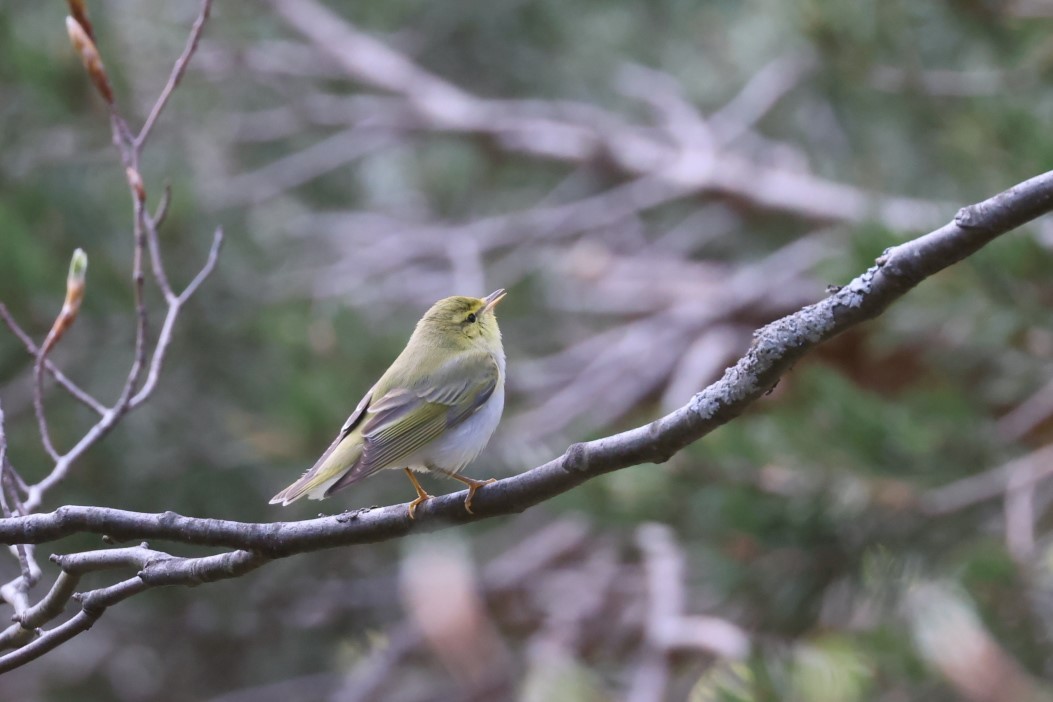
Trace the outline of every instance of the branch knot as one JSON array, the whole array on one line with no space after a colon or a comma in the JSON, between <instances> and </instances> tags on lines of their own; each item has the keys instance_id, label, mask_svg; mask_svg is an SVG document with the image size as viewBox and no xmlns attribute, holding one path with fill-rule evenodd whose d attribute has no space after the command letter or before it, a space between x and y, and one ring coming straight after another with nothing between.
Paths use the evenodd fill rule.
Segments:
<instances>
[{"instance_id":1,"label":"branch knot","mask_svg":"<svg viewBox=\"0 0 1053 702\"><path fill-rule=\"evenodd\" d=\"M586 444L578 442L572 445L568 448L563 457L561 465L564 471L571 473L588 473L589 462L588 449Z\"/></svg>"},{"instance_id":2,"label":"branch knot","mask_svg":"<svg viewBox=\"0 0 1053 702\"><path fill-rule=\"evenodd\" d=\"M987 215L985 203L979 203L963 207L957 212L954 218L954 223L959 227L963 229L976 230L985 230L990 229L990 225L986 222L990 219Z\"/></svg>"}]
</instances>

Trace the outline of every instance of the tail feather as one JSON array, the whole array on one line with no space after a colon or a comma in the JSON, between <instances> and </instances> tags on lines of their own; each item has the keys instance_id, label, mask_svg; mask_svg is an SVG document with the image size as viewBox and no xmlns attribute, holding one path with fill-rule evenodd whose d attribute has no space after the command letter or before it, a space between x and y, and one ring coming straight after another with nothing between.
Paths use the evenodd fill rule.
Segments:
<instances>
[{"instance_id":1,"label":"tail feather","mask_svg":"<svg viewBox=\"0 0 1053 702\"><path fill-rule=\"evenodd\" d=\"M355 466L362 453L361 440L354 434L337 439L312 468L305 472L303 476L270 499L270 504L280 504L286 506L305 496L311 499L323 499L331 486L337 482Z\"/></svg>"}]
</instances>

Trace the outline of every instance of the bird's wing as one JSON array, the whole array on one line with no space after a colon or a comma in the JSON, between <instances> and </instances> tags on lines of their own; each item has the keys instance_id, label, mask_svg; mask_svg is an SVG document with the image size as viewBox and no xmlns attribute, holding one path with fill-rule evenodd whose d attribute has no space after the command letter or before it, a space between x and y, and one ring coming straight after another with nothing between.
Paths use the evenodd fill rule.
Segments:
<instances>
[{"instance_id":1,"label":"bird's wing","mask_svg":"<svg viewBox=\"0 0 1053 702\"><path fill-rule=\"evenodd\" d=\"M373 396L377 386L375 384L365 395L350 415L341 429L338 440L344 438L350 433L363 417L366 411L371 405Z\"/></svg>"},{"instance_id":2,"label":"bird's wing","mask_svg":"<svg viewBox=\"0 0 1053 702\"><path fill-rule=\"evenodd\" d=\"M461 423L481 407L492 395L499 380L499 369L489 354L482 352L469 356L462 356L410 388L393 388L366 408L365 417L359 426L364 446L361 456L351 470L327 490L327 495L360 480L385 467L397 466L416 451L437 438L446 430ZM465 373L465 363L474 368L472 373Z\"/></svg>"}]
</instances>

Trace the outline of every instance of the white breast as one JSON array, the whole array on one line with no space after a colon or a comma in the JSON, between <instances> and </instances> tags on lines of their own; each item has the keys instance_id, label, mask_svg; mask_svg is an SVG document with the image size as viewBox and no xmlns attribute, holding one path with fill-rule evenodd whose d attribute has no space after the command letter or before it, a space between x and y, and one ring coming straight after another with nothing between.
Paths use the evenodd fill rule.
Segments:
<instances>
[{"instance_id":1,"label":"white breast","mask_svg":"<svg viewBox=\"0 0 1053 702\"><path fill-rule=\"evenodd\" d=\"M487 402L469 418L430 444L421 451L421 462L428 463L457 473L478 456L489 441L499 422L503 411L504 399L504 382L500 382Z\"/></svg>"}]
</instances>

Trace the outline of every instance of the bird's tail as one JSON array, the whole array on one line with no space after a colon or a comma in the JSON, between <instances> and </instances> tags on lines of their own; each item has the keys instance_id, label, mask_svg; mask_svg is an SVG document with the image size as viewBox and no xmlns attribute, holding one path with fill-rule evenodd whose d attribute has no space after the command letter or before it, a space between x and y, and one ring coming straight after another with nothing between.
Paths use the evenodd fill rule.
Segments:
<instances>
[{"instance_id":1,"label":"bird's tail","mask_svg":"<svg viewBox=\"0 0 1053 702\"><path fill-rule=\"evenodd\" d=\"M281 504L285 506L305 496L311 499L323 500L328 489L354 467L363 452L360 437L353 433L347 436L339 437L319 459L315 465L300 478L272 498L270 504Z\"/></svg>"}]
</instances>

